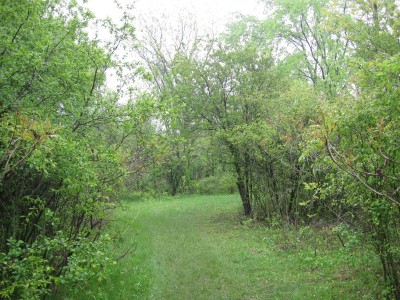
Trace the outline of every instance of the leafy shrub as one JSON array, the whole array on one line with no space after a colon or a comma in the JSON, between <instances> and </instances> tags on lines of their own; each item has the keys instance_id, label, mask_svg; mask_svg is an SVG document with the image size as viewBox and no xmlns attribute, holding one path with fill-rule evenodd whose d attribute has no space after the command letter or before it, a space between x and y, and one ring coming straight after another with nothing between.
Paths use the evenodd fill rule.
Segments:
<instances>
[{"instance_id":1,"label":"leafy shrub","mask_svg":"<svg viewBox=\"0 0 400 300\"><path fill-rule=\"evenodd\" d=\"M46 249L37 243L30 246L20 240L9 239L8 242L9 251L6 253L0 253L1 276L0 279L0 297L6 299L14 298L15 295L22 299L37 299L50 292L49 286L54 282L54 276L52 276L53 268L48 260L43 257L45 253Z\"/></svg>"},{"instance_id":2,"label":"leafy shrub","mask_svg":"<svg viewBox=\"0 0 400 300\"><path fill-rule=\"evenodd\" d=\"M73 248L71 250L71 254L68 258L68 265L63 269L63 273L60 277L60 282L68 293L68 294L73 295L77 293L82 293L86 284L92 280L99 282L101 282L106 279L112 268L117 262L110 256L110 251L107 251L107 247L110 240L109 236L107 234L99 240L94 242L82 239L75 243Z\"/></svg>"},{"instance_id":3,"label":"leafy shrub","mask_svg":"<svg viewBox=\"0 0 400 300\"><path fill-rule=\"evenodd\" d=\"M92 240L80 239L76 241L70 241L61 234L52 239L46 238L37 241L33 244L29 245L20 240L9 239L8 243L9 251L0 253L0 262L1 268L0 275L0 297L6 299L12 299L17 297L23 299L39 299L57 289L61 288L71 294L81 291L83 286L90 280L95 279L100 282L106 277L111 268L116 262L108 255L109 251L106 251L109 239L107 235L94 242ZM68 264L60 270L58 265L64 265L63 260L67 260Z\"/></svg>"},{"instance_id":4,"label":"leafy shrub","mask_svg":"<svg viewBox=\"0 0 400 300\"><path fill-rule=\"evenodd\" d=\"M2 93L0 104L0 218L0 298L27 299L38 299L51 292L57 284L76 285L104 269L106 258L101 248L103 240L98 240L99 232L104 225L108 213L115 205L122 180L125 174L123 142L132 131L133 123L146 118L147 114L142 111L135 115L135 108L128 104L121 106L117 95L104 87L106 70L119 64L112 56L111 51L115 51L113 43L118 44L129 35L132 26L126 25L118 29L109 24L119 42L110 40L110 44L100 46L99 41L89 39L86 29L93 15L75 1L63 0L23 0L19 1L5 0L0 6L0 43L1 47L0 82Z\"/></svg>"},{"instance_id":5,"label":"leafy shrub","mask_svg":"<svg viewBox=\"0 0 400 300\"><path fill-rule=\"evenodd\" d=\"M233 174L223 174L219 176L213 176L207 177L202 179L197 182L197 189L198 193L203 194L230 194L235 193L237 189L235 181L235 178Z\"/></svg>"}]
</instances>

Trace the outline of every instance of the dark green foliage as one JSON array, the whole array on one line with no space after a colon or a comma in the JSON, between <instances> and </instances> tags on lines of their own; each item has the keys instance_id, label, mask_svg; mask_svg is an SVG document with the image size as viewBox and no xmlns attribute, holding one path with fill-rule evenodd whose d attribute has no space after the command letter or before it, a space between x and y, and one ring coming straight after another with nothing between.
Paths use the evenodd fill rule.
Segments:
<instances>
[{"instance_id":1,"label":"dark green foliage","mask_svg":"<svg viewBox=\"0 0 400 300\"><path fill-rule=\"evenodd\" d=\"M197 182L197 192L201 194L232 194L236 192L235 175L227 173L208 177L202 179Z\"/></svg>"},{"instance_id":2,"label":"dark green foliage","mask_svg":"<svg viewBox=\"0 0 400 300\"><path fill-rule=\"evenodd\" d=\"M0 8L0 176L0 298L29 298L38 299L54 291L59 284L74 286L92 276L99 274L112 259L105 256L101 249L103 242L99 242L100 230L104 226L108 212L115 206L117 190L126 171L123 167L121 144L132 130L132 126L145 120L148 113L138 103L135 108L131 105L121 106L118 102L119 96L104 89L105 71L116 64L107 48L99 47L99 41L89 39L86 30L92 15L73 1L2 1ZM117 36L127 36L130 26L121 29L115 28ZM137 107L141 114L139 119L133 110Z\"/></svg>"}]
</instances>

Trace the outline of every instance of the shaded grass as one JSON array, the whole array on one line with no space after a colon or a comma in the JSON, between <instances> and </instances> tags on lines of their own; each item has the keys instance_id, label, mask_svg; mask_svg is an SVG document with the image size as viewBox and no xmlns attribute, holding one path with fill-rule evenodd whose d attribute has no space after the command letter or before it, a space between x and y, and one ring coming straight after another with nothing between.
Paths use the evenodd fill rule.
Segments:
<instances>
[{"instance_id":1,"label":"shaded grass","mask_svg":"<svg viewBox=\"0 0 400 300\"><path fill-rule=\"evenodd\" d=\"M319 232L318 236L310 227L299 231L289 228L267 228L248 220L242 220L240 199L237 195L229 196L208 196L169 198L139 202L126 202L123 208L117 211L111 222L110 230L115 237L112 251L115 257L124 256L105 281L92 283L89 287L80 293L83 299L339 299L376 299L381 281L373 271L378 263L369 251L353 252L358 249L343 249L330 233ZM125 255L125 251L133 245L133 253Z\"/></svg>"}]
</instances>

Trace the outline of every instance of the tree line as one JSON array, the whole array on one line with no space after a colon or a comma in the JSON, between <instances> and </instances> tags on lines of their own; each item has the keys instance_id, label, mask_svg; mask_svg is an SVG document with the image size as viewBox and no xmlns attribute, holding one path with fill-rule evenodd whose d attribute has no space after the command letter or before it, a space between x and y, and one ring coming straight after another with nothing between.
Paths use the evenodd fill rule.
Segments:
<instances>
[{"instance_id":1,"label":"tree line","mask_svg":"<svg viewBox=\"0 0 400 300\"><path fill-rule=\"evenodd\" d=\"M104 247L106 237L101 237L100 233L110 212L116 205L119 191L123 185L130 156L124 149L130 138L138 134L142 125L150 116L152 101L144 96L121 104L119 90L109 90L105 83L108 70L129 70L138 74L140 70L116 56L117 47L133 47L134 29L126 20L117 25L108 20L95 20L93 14L75 1L53 0L26 0L19 1L5 0L0 2L0 204L0 299L38 299L55 291L59 285L73 287L90 279L116 259L108 256ZM96 32L96 27L99 33L108 33L107 41L89 37L89 32Z\"/></svg>"},{"instance_id":2,"label":"tree line","mask_svg":"<svg viewBox=\"0 0 400 300\"><path fill-rule=\"evenodd\" d=\"M236 191L240 193L244 215L268 222L277 219L297 226L316 223L333 223L362 232L374 248L381 262L383 275L389 290L388 297L400 298L399 281L400 254L399 218L400 208L398 166L400 160L399 147L399 25L399 5L394 1L315 1L311 0L297 1L265 1L267 16L263 21L251 16L239 16L222 34L201 36L190 21L181 22L178 34L168 34L168 28L142 25L147 29L141 39L138 51L153 79L153 95L164 109L158 118L163 126L155 128L155 134L165 150L159 163L148 166L136 181L143 191L177 193L196 192L207 193ZM151 185L150 180L156 179L157 185ZM164 37L175 36L173 41Z\"/></svg>"}]
</instances>

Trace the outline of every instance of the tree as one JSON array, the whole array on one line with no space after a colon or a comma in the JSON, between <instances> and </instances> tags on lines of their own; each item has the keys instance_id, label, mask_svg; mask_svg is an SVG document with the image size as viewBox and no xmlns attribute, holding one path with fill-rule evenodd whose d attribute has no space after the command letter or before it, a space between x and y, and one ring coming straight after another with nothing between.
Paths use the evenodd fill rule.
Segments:
<instances>
[{"instance_id":1,"label":"tree","mask_svg":"<svg viewBox=\"0 0 400 300\"><path fill-rule=\"evenodd\" d=\"M399 159L398 143L399 129L398 113L399 81L398 74L399 70L398 21L399 10L394 1L349 1L348 6L348 15L336 16L341 28L347 28L351 34L350 43L353 55L349 61L350 70L352 75L348 90L342 93L330 104L323 107L322 125L318 126L321 144L325 146L329 158L339 171L334 177L344 176L345 180L336 180L342 184L340 188L346 191L345 197L360 206L359 222L371 237L377 253L381 261L385 280L390 290L389 294L399 300L400 296L398 265L400 260L398 249L399 245L399 181L397 167Z\"/></svg>"},{"instance_id":2,"label":"tree","mask_svg":"<svg viewBox=\"0 0 400 300\"><path fill-rule=\"evenodd\" d=\"M278 0L276 1L266 1L267 4L274 13L273 19L267 19L265 26L270 26L275 33L277 42L277 49L285 49L282 54L288 60L289 57L294 70L298 75L307 79L319 90L320 90L331 99L346 88L347 71L346 66L346 60L349 50L349 33L347 29L337 30L338 24L330 15L332 11L342 14L346 14L348 10L348 6L347 1L319 1L309 0L292 2L294 1Z\"/></svg>"},{"instance_id":3,"label":"tree","mask_svg":"<svg viewBox=\"0 0 400 300\"><path fill-rule=\"evenodd\" d=\"M275 119L279 114L279 109L283 108L284 103L279 103L281 99L279 95L287 81L282 80L281 69L274 64L269 48L263 43L264 39L257 20L249 18L232 24L229 30L216 41L210 40L204 55L178 57L172 71L174 97L169 98L173 101L173 108L183 103L183 110L180 114L184 127L210 133L218 137L231 157L237 180L237 187L241 197L245 214L262 218L275 212L286 216L293 215L294 209L283 209L287 190L284 181L294 177L287 172L279 158L284 154L278 152L274 157L270 154L277 149L282 138ZM292 200L297 199L297 192L292 190ZM283 198L278 195L282 190ZM302 177L296 175L296 180ZM267 205L273 202L277 205Z\"/></svg>"},{"instance_id":4,"label":"tree","mask_svg":"<svg viewBox=\"0 0 400 300\"><path fill-rule=\"evenodd\" d=\"M121 106L118 95L104 88L106 70L118 64L113 55L116 45L132 34L132 26L113 27L115 38L111 44L100 46L101 41L88 38L87 25L94 16L75 2L34 0L36 1L3 1L0 7L0 84L1 88L0 119L1 136L0 144L0 233L2 237L0 245L0 298L38 298L50 293L55 285L68 282L72 285L100 271L104 266L104 254L99 236L107 214L116 204L116 188L122 184L121 180L125 173L121 144L132 129L132 122L128 119L135 116L130 105ZM113 143L105 138L113 131L118 132ZM82 265L87 269L85 273L81 272ZM92 257L85 262L81 257ZM74 265L71 261L82 261Z\"/></svg>"}]
</instances>

